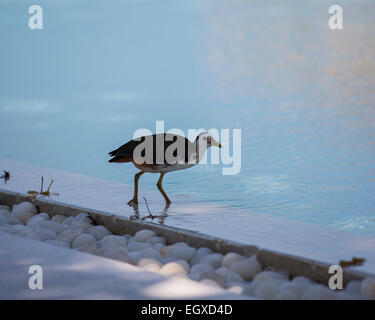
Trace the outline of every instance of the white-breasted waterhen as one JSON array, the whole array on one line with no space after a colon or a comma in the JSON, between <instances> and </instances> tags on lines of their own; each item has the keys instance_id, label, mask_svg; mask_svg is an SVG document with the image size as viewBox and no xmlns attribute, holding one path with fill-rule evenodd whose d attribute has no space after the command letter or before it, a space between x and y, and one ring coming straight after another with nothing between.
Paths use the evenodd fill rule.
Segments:
<instances>
[{"instance_id":1,"label":"white-breasted waterhen","mask_svg":"<svg viewBox=\"0 0 375 320\"><path fill-rule=\"evenodd\" d=\"M108 154L113 157L108 161L117 163L132 162L137 169L141 170L134 176L134 193L133 198L127 204L138 204L138 180L145 172L160 173L160 176L157 185L167 204L171 202L164 190L162 186L162 181L165 174L172 171L186 169L196 165L202 158L208 147L215 146L221 148L221 144L216 141L209 133L205 132L198 135L193 143L186 138L176 134L168 134L164 133L151 135L133 139Z\"/></svg>"}]
</instances>

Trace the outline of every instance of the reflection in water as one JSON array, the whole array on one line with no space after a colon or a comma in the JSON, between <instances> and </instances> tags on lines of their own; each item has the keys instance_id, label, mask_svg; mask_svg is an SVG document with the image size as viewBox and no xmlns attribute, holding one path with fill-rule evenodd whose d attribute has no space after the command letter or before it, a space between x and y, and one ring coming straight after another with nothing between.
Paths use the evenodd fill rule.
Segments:
<instances>
[{"instance_id":1,"label":"reflection in water","mask_svg":"<svg viewBox=\"0 0 375 320\"><path fill-rule=\"evenodd\" d=\"M164 222L168 215L167 212L171 204L170 203L166 203L164 209L159 213L161 214L152 214L148 206L147 199L143 196L145 203L146 207L149 214L142 217L141 216L138 203L132 203L128 205L133 208L134 212L134 215L130 216L131 221L132 220L145 220L149 219L153 222L155 218L159 223L159 224L164 225Z\"/></svg>"}]
</instances>

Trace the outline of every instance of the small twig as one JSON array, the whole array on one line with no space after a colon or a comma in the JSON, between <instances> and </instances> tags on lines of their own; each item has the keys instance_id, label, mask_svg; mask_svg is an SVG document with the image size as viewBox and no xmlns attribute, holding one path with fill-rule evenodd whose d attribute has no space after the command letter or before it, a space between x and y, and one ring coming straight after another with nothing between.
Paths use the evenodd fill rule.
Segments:
<instances>
[{"instance_id":1,"label":"small twig","mask_svg":"<svg viewBox=\"0 0 375 320\"><path fill-rule=\"evenodd\" d=\"M151 218L153 219L157 217L153 215L152 214L149 209L148 205L147 200L144 196L143 198L144 199L146 206L148 213L149 211L149 216L146 216ZM143 219L146 218L145 216Z\"/></svg>"}]
</instances>

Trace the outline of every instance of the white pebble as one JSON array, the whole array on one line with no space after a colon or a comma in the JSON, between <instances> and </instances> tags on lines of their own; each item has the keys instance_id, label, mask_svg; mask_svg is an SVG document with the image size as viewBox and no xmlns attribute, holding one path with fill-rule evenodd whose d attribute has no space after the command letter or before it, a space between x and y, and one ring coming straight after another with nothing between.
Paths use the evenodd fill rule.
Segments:
<instances>
[{"instance_id":1,"label":"white pebble","mask_svg":"<svg viewBox=\"0 0 375 320\"><path fill-rule=\"evenodd\" d=\"M375 278L371 278L369 277L362 280L361 287L361 293L371 297L374 298L375 298Z\"/></svg>"},{"instance_id":2,"label":"white pebble","mask_svg":"<svg viewBox=\"0 0 375 320\"><path fill-rule=\"evenodd\" d=\"M151 248L151 245L148 243L143 242L139 242L133 241L128 244L128 251L140 251L149 248Z\"/></svg>"},{"instance_id":3,"label":"white pebble","mask_svg":"<svg viewBox=\"0 0 375 320\"><path fill-rule=\"evenodd\" d=\"M51 221L52 221L56 222L60 224L67 218L66 216L57 214L58 215L54 215L51 219Z\"/></svg>"},{"instance_id":4,"label":"white pebble","mask_svg":"<svg viewBox=\"0 0 375 320\"><path fill-rule=\"evenodd\" d=\"M314 282L310 279L306 277L302 276L297 276L292 279L292 282L299 283L307 284L309 285L313 283Z\"/></svg>"},{"instance_id":5,"label":"white pebble","mask_svg":"<svg viewBox=\"0 0 375 320\"><path fill-rule=\"evenodd\" d=\"M210 249L206 247L202 247L198 249L197 249L195 253L190 262L192 264L190 265L198 264L203 257L213 253L214 252Z\"/></svg>"},{"instance_id":6,"label":"white pebble","mask_svg":"<svg viewBox=\"0 0 375 320\"><path fill-rule=\"evenodd\" d=\"M301 299L304 300L330 300L335 298L334 293L335 292L327 287L322 286L322 285L315 284L311 286L310 286L302 296Z\"/></svg>"},{"instance_id":7,"label":"white pebble","mask_svg":"<svg viewBox=\"0 0 375 320\"><path fill-rule=\"evenodd\" d=\"M65 230L61 233L60 233L56 239L56 240L63 241L70 243L72 243L75 238L80 234L84 232L81 228L70 228Z\"/></svg>"},{"instance_id":8,"label":"white pebble","mask_svg":"<svg viewBox=\"0 0 375 320\"><path fill-rule=\"evenodd\" d=\"M290 290L284 290L275 295L275 299L278 300L297 300L299 297L294 291Z\"/></svg>"},{"instance_id":9,"label":"white pebble","mask_svg":"<svg viewBox=\"0 0 375 320\"><path fill-rule=\"evenodd\" d=\"M73 220L70 224L71 227L78 227L85 231L86 231L93 226L91 225L93 224L88 223L84 221L74 220L73 218Z\"/></svg>"},{"instance_id":10,"label":"white pebble","mask_svg":"<svg viewBox=\"0 0 375 320\"><path fill-rule=\"evenodd\" d=\"M262 283L256 288L254 293L257 298L265 299L269 300L271 299L275 299L277 295L278 295L280 291L279 287L280 283L281 282L276 280L274 281L267 281Z\"/></svg>"},{"instance_id":11,"label":"white pebble","mask_svg":"<svg viewBox=\"0 0 375 320\"><path fill-rule=\"evenodd\" d=\"M70 225L74 218L75 217L70 216L68 217L62 221L63 224Z\"/></svg>"},{"instance_id":12,"label":"white pebble","mask_svg":"<svg viewBox=\"0 0 375 320\"><path fill-rule=\"evenodd\" d=\"M29 219L36 214L37 214L37 210L33 203L27 202L23 202L19 204L13 206L11 214L14 217L16 217L19 218L25 225Z\"/></svg>"},{"instance_id":13,"label":"white pebble","mask_svg":"<svg viewBox=\"0 0 375 320\"><path fill-rule=\"evenodd\" d=\"M39 224L41 221L45 221L49 220L49 216L48 213L44 213L37 214L33 216L28 220L27 225Z\"/></svg>"},{"instance_id":14,"label":"white pebble","mask_svg":"<svg viewBox=\"0 0 375 320\"><path fill-rule=\"evenodd\" d=\"M214 280L205 278L205 279L200 280L200 283L211 286L220 288L221 287L220 284L219 284L215 281Z\"/></svg>"},{"instance_id":15,"label":"white pebble","mask_svg":"<svg viewBox=\"0 0 375 320\"><path fill-rule=\"evenodd\" d=\"M251 257L252 258L237 261L232 264L230 268L231 271L236 273L240 275L246 280L251 281L257 274L261 272L262 269L260 264L256 258L255 256Z\"/></svg>"},{"instance_id":16,"label":"white pebble","mask_svg":"<svg viewBox=\"0 0 375 320\"><path fill-rule=\"evenodd\" d=\"M200 261L200 263L206 263L210 265L215 269L219 268L221 266L223 258L223 255L221 254L215 253L204 256Z\"/></svg>"},{"instance_id":17,"label":"white pebble","mask_svg":"<svg viewBox=\"0 0 375 320\"><path fill-rule=\"evenodd\" d=\"M101 240L106 236L111 234L111 233L106 227L102 226L91 226L87 231L87 233L89 233L93 235L96 239L97 240Z\"/></svg>"},{"instance_id":18,"label":"white pebble","mask_svg":"<svg viewBox=\"0 0 375 320\"><path fill-rule=\"evenodd\" d=\"M128 255L130 259L130 260L129 264L130 263L134 265L136 265L143 257L142 258L138 251L131 251L133 252L128 252Z\"/></svg>"},{"instance_id":19,"label":"white pebble","mask_svg":"<svg viewBox=\"0 0 375 320\"><path fill-rule=\"evenodd\" d=\"M153 272L158 272L160 269L162 265L160 261L150 258L143 258L139 260L137 265L143 269Z\"/></svg>"},{"instance_id":20,"label":"white pebble","mask_svg":"<svg viewBox=\"0 0 375 320\"><path fill-rule=\"evenodd\" d=\"M128 263L130 263L133 261L132 260L128 253L126 248L120 247L105 247L100 249L100 252L103 257L105 257L117 260Z\"/></svg>"},{"instance_id":21,"label":"white pebble","mask_svg":"<svg viewBox=\"0 0 375 320\"><path fill-rule=\"evenodd\" d=\"M135 241L141 242L145 242L152 237L156 235L156 233L154 231L150 230L141 230L137 232L134 237Z\"/></svg>"},{"instance_id":22,"label":"white pebble","mask_svg":"<svg viewBox=\"0 0 375 320\"><path fill-rule=\"evenodd\" d=\"M41 228L50 229L54 231L58 234L64 231L65 229L64 227L56 222L47 220L43 220L45 221L35 222L30 225L28 222L28 226L34 228Z\"/></svg>"},{"instance_id":23,"label":"white pebble","mask_svg":"<svg viewBox=\"0 0 375 320\"><path fill-rule=\"evenodd\" d=\"M11 211L9 207L4 205L0 205L0 214L7 215L5 216L10 216L11 212Z\"/></svg>"},{"instance_id":24,"label":"white pebble","mask_svg":"<svg viewBox=\"0 0 375 320\"><path fill-rule=\"evenodd\" d=\"M159 273L165 275L173 276L186 275L189 271L189 266L186 261L182 260L180 260L176 261L167 263L160 268Z\"/></svg>"},{"instance_id":25,"label":"white pebble","mask_svg":"<svg viewBox=\"0 0 375 320\"><path fill-rule=\"evenodd\" d=\"M71 245L67 242L60 241L56 240L46 240L46 243L49 243L56 246L68 248L71 248Z\"/></svg>"},{"instance_id":26,"label":"white pebble","mask_svg":"<svg viewBox=\"0 0 375 320\"><path fill-rule=\"evenodd\" d=\"M125 237L116 235L106 235L100 242L101 246L108 246L115 247L119 246L122 247L126 247L127 245L127 240Z\"/></svg>"},{"instance_id":27,"label":"white pebble","mask_svg":"<svg viewBox=\"0 0 375 320\"><path fill-rule=\"evenodd\" d=\"M146 248L140 251L139 252L140 257L143 258L151 258L160 261L164 260L163 259L160 254L159 251L155 250L156 249L149 247L151 248Z\"/></svg>"},{"instance_id":28,"label":"white pebble","mask_svg":"<svg viewBox=\"0 0 375 320\"><path fill-rule=\"evenodd\" d=\"M57 236L56 232L50 229L43 228L39 228L35 230L28 228L27 231L27 236L33 239L38 240L44 241L48 240L52 240L56 238Z\"/></svg>"},{"instance_id":29,"label":"white pebble","mask_svg":"<svg viewBox=\"0 0 375 320\"><path fill-rule=\"evenodd\" d=\"M159 251L159 252L166 246L161 243L157 243L153 245L153 248Z\"/></svg>"},{"instance_id":30,"label":"white pebble","mask_svg":"<svg viewBox=\"0 0 375 320\"><path fill-rule=\"evenodd\" d=\"M10 216L7 221L8 224L11 225L24 225L23 221L17 217L13 216Z\"/></svg>"},{"instance_id":31,"label":"white pebble","mask_svg":"<svg viewBox=\"0 0 375 320\"><path fill-rule=\"evenodd\" d=\"M200 274L211 273L215 272L215 270L212 266L208 264L201 263L199 264L195 264L191 269L191 273L198 273Z\"/></svg>"},{"instance_id":32,"label":"white pebble","mask_svg":"<svg viewBox=\"0 0 375 320\"><path fill-rule=\"evenodd\" d=\"M152 245L154 245L158 243L160 243L164 245L166 245L166 239L162 237L156 236L154 236L150 238L146 241Z\"/></svg>"},{"instance_id":33,"label":"white pebble","mask_svg":"<svg viewBox=\"0 0 375 320\"><path fill-rule=\"evenodd\" d=\"M94 244L96 240L94 236L91 234L85 233L81 233L73 240L72 244L72 248L75 248L87 246Z\"/></svg>"},{"instance_id":34,"label":"white pebble","mask_svg":"<svg viewBox=\"0 0 375 320\"><path fill-rule=\"evenodd\" d=\"M3 214L0 213L0 226L8 224L8 217Z\"/></svg>"},{"instance_id":35,"label":"white pebble","mask_svg":"<svg viewBox=\"0 0 375 320\"><path fill-rule=\"evenodd\" d=\"M355 281L351 281L346 285L345 290L348 293L354 293L356 294L361 293L361 281L359 281L353 280Z\"/></svg>"},{"instance_id":36,"label":"white pebble","mask_svg":"<svg viewBox=\"0 0 375 320\"><path fill-rule=\"evenodd\" d=\"M165 255L165 258L173 258L173 259L189 261L193 256L196 250L196 249L187 245L175 244L165 248L167 248Z\"/></svg>"},{"instance_id":37,"label":"white pebble","mask_svg":"<svg viewBox=\"0 0 375 320\"><path fill-rule=\"evenodd\" d=\"M86 213L80 213L78 214L74 217L72 221L79 222L81 222L91 225L93 224L93 219Z\"/></svg>"},{"instance_id":38,"label":"white pebble","mask_svg":"<svg viewBox=\"0 0 375 320\"><path fill-rule=\"evenodd\" d=\"M237 262L245 259L246 258L234 252L230 252L225 255L222 261L222 266L225 267L230 268L234 262Z\"/></svg>"},{"instance_id":39,"label":"white pebble","mask_svg":"<svg viewBox=\"0 0 375 320\"><path fill-rule=\"evenodd\" d=\"M79 251L84 252L95 255L100 256L100 252L99 251L96 247L97 246L91 245L86 245L88 246L83 246L75 248L75 250Z\"/></svg>"},{"instance_id":40,"label":"white pebble","mask_svg":"<svg viewBox=\"0 0 375 320\"><path fill-rule=\"evenodd\" d=\"M25 227L22 223L21 225L9 225L9 228L7 232L12 234L14 235L21 236L23 237L27 235L27 231L26 226Z\"/></svg>"}]
</instances>

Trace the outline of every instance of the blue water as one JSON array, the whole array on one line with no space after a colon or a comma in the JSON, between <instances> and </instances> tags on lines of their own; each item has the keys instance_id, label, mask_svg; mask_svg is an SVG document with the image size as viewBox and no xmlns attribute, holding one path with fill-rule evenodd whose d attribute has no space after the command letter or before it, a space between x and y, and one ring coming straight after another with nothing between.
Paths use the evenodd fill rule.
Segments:
<instances>
[{"instance_id":1,"label":"blue water","mask_svg":"<svg viewBox=\"0 0 375 320\"><path fill-rule=\"evenodd\" d=\"M136 169L131 165L115 165L107 163L107 152L131 139L134 131L140 128L155 130L155 120L164 120L166 129L179 128L187 132L188 128L238 128L242 130L242 168L239 175L229 176L222 175L222 165L201 165L187 170L168 174L164 180L164 186L171 199L177 194L227 207L236 207L375 236L375 4L371 1L340 1L344 11L344 30L333 31L328 28L328 7L332 4L326 1L268 1L179 1L111 1L105 2L56 0L52 1L38 1L44 12L44 30L28 29L28 8L34 1L0 1L0 156L116 181L131 183ZM154 188L157 176L149 174L142 176L142 188Z\"/></svg>"}]
</instances>

